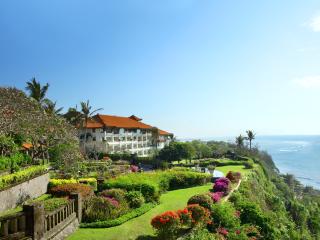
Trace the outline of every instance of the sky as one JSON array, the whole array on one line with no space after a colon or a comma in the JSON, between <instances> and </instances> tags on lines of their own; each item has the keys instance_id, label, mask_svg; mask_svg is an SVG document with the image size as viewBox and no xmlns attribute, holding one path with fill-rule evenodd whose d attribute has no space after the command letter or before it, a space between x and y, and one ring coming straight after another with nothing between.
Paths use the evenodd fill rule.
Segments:
<instances>
[{"instance_id":1,"label":"sky","mask_svg":"<svg viewBox=\"0 0 320 240\"><path fill-rule=\"evenodd\" d=\"M179 138L202 138L237 135L250 128L260 135L275 135L320 134L320 0L260 0L231 0L227 1L209 0L107 0L54 0L30 0L26 1L2 0L0 4L0 86L13 86L24 90L27 81L34 77L43 84L50 83L48 97L66 110L88 99L94 108L104 108L100 113L123 116L137 115L147 123L174 133Z\"/></svg>"}]
</instances>

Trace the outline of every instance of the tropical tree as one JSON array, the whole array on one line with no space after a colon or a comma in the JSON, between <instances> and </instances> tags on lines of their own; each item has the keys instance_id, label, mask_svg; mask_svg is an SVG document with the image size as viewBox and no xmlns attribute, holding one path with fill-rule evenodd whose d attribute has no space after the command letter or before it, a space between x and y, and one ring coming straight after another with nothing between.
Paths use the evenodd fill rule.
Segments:
<instances>
[{"instance_id":1,"label":"tropical tree","mask_svg":"<svg viewBox=\"0 0 320 240\"><path fill-rule=\"evenodd\" d=\"M251 151L252 148L252 142L255 138L256 134L251 130L247 130L246 132L247 134L247 138L249 142L249 147Z\"/></svg>"},{"instance_id":2,"label":"tropical tree","mask_svg":"<svg viewBox=\"0 0 320 240\"><path fill-rule=\"evenodd\" d=\"M29 93L29 97L33 98L34 99L41 104L42 104L45 99L46 99L45 97L49 87L49 84L47 83L43 86L41 86L40 82L37 82L35 78L32 78L29 82L25 83L27 84L26 89Z\"/></svg>"},{"instance_id":3,"label":"tropical tree","mask_svg":"<svg viewBox=\"0 0 320 240\"><path fill-rule=\"evenodd\" d=\"M236 141L235 141L238 148L243 148L244 144L245 137L244 137L240 134L237 138L236 136Z\"/></svg>"},{"instance_id":4,"label":"tropical tree","mask_svg":"<svg viewBox=\"0 0 320 240\"><path fill-rule=\"evenodd\" d=\"M56 109L56 102L52 102L51 100L47 99L46 100L45 98L43 107L46 113L48 114L52 114L56 115L60 114L61 110L62 112L63 107Z\"/></svg>"},{"instance_id":5,"label":"tropical tree","mask_svg":"<svg viewBox=\"0 0 320 240\"><path fill-rule=\"evenodd\" d=\"M68 109L68 110L63 116L69 123L75 126L79 126L81 122L82 114L79 110L78 112L77 105L76 107L72 107Z\"/></svg>"},{"instance_id":6,"label":"tropical tree","mask_svg":"<svg viewBox=\"0 0 320 240\"><path fill-rule=\"evenodd\" d=\"M103 110L103 108L99 108L94 110L92 110L92 105L91 107L88 99L86 102L82 102L80 103L81 107L81 112L83 120L83 127L86 127L87 125L88 119L93 116L96 112Z\"/></svg>"}]
</instances>

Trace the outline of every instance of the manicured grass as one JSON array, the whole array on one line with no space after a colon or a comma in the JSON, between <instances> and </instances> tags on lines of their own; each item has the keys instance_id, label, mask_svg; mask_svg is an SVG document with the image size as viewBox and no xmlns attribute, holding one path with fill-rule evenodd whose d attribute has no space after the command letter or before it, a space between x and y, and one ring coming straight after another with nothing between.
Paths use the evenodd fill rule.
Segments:
<instances>
[{"instance_id":1,"label":"manicured grass","mask_svg":"<svg viewBox=\"0 0 320 240\"><path fill-rule=\"evenodd\" d=\"M241 174L245 175L249 173L252 169L247 169L242 165L230 165L226 166L216 167L215 169L224 173L225 176L229 171L231 171L240 172ZM255 164L254 167L256 167Z\"/></svg>"},{"instance_id":2,"label":"manicured grass","mask_svg":"<svg viewBox=\"0 0 320 240\"><path fill-rule=\"evenodd\" d=\"M141 216L131 220L119 226L105 229L79 229L78 231L68 238L68 240L97 240L101 239L106 240L132 240L137 239L140 235L140 239L149 239L147 238L141 238L141 236L154 236L154 231L152 228L150 223L152 218L156 215L168 210L175 210L180 209L185 207L189 198L196 194L208 192L208 191L212 186L212 184L207 184L207 185L196 187L171 191L168 192L162 195L160 200L160 204L145 214Z\"/></svg>"}]
</instances>

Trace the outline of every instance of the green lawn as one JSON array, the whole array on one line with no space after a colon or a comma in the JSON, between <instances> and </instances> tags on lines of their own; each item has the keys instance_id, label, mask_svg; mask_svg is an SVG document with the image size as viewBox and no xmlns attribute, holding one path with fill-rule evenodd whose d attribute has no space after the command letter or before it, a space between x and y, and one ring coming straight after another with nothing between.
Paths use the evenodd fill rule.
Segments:
<instances>
[{"instance_id":1,"label":"green lawn","mask_svg":"<svg viewBox=\"0 0 320 240\"><path fill-rule=\"evenodd\" d=\"M160 200L160 204L145 214L141 216L131 220L119 226L105 229L79 229L78 231L68 238L68 240L97 240L101 239L106 240L129 240L140 239L146 240L152 238L150 235L154 235L154 232L150 224L151 219L156 215L165 211L170 210L175 210L180 209L185 207L189 198L196 194L207 192L213 185L209 184L208 185L184 189L177 190L168 192L162 195Z\"/></svg>"},{"instance_id":2,"label":"green lawn","mask_svg":"<svg viewBox=\"0 0 320 240\"><path fill-rule=\"evenodd\" d=\"M234 171L239 172L244 175L245 175L251 171L253 170L251 169L247 169L242 165L230 165L226 166L216 167L215 169L224 173L225 176L229 171ZM254 168L258 167L256 166L258 165L254 164Z\"/></svg>"}]
</instances>

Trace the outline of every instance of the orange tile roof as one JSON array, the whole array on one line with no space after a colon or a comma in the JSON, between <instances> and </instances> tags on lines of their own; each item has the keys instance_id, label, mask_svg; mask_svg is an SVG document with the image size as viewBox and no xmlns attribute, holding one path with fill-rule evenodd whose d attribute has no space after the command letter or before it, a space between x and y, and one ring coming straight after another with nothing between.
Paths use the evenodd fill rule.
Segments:
<instances>
[{"instance_id":1,"label":"orange tile roof","mask_svg":"<svg viewBox=\"0 0 320 240\"><path fill-rule=\"evenodd\" d=\"M22 147L26 149L30 149L33 145L30 143L24 143L23 142Z\"/></svg>"},{"instance_id":2,"label":"orange tile roof","mask_svg":"<svg viewBox=\"0 0 320 240\"><path fill-rule=\"evenodd\" d=\"M100 122L100 121L93 119L88 119L87 123L86 127L87 125L87 128L101 128L105 125Z\"/></svg>"},{"instance_id":3,"label":"orange tile roof","mask_svg":"<svg viewBox=\"0 0 320 240\"><path fill-rule=\"evenodd\" d=\"M158 129L160 130L158 130L160 136L161 135L174 135L171 133L167 132L163 130Z\"/></svg>"},{"instance_id":4,"label":"orange tile roof","mask_svg":"<svg viewBox=\"0 0 320 240\"><path fill-rule=\"evenodd\" d=\"M123 117L108 115L104 115L96 114L90 121L90 123L88 120L87 128L100 128L104 126L110 127L125 128L144 129L150 129L153 127L150 125L148 125L141 122L133 119L129 117Z\"/></svg>"}]
</instances>

